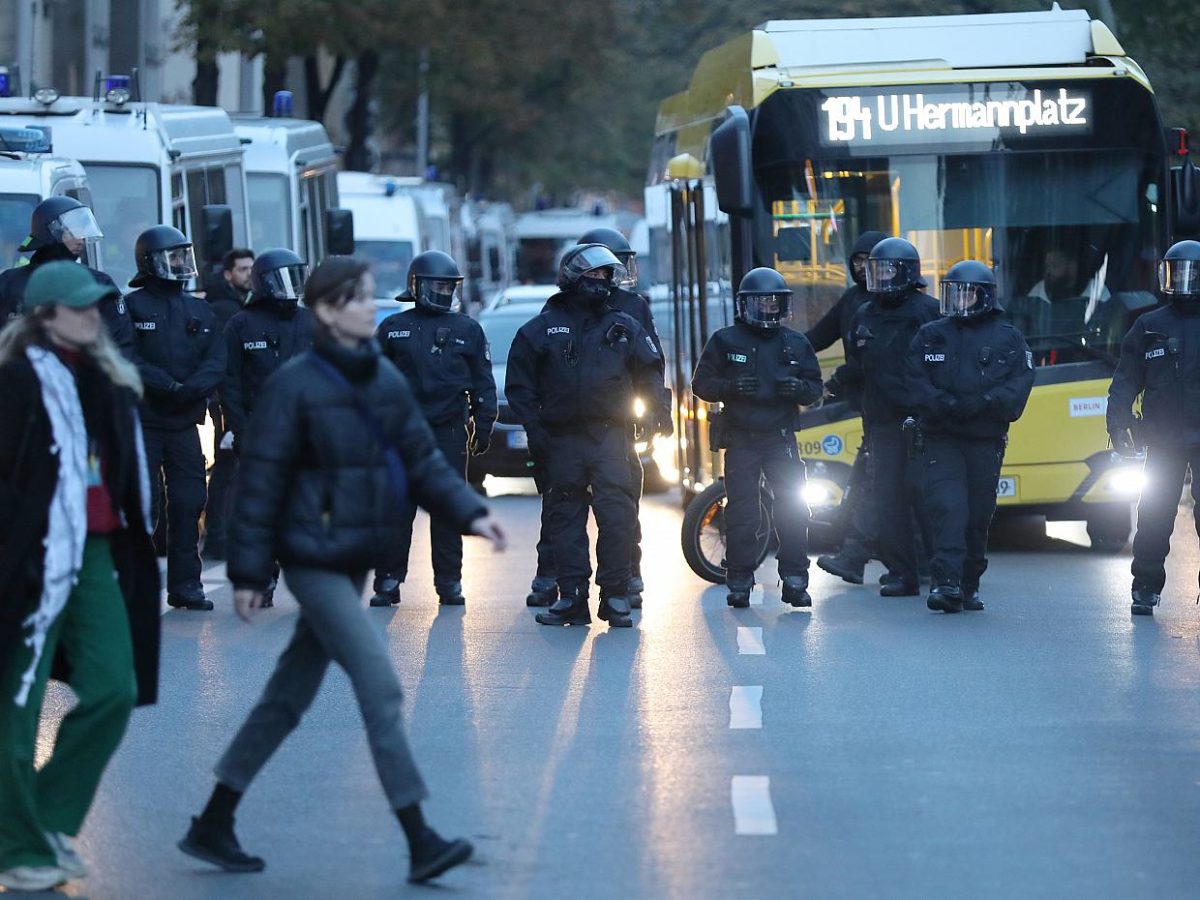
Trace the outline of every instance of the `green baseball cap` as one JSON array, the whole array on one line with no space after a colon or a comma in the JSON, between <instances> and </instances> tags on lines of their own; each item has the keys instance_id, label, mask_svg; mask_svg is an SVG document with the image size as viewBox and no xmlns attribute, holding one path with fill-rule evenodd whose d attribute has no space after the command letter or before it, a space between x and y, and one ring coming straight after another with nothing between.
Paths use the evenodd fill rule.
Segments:
<instances>
[{"instance_id":1,"label":"green baseball cap","mask_svg":"<svg viewBox=\"0 0 1200 900\"><path fill-rule=\"evenodd\" d=\"M118 293L113 286L99 283L93 276L90 270L81 264L63 261L55 261L39 266L29 278L24 295L24 310L28 311L41 306L62 306L79 309L94 306L104 299Z\"/></svg>"}]
</instances>

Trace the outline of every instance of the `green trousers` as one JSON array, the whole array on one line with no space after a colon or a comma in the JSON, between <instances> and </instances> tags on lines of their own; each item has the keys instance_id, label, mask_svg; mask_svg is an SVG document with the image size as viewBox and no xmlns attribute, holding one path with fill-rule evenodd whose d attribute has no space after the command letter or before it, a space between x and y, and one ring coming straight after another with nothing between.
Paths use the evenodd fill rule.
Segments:
<instances>
[{"instance_id":1,"label":"green trousers","mask_svg":"<svg viewBox=\"0 0 1200 900\"><path fill-rule=\"evenodd\" d=\"M13 644L7 660L0 664L0 871L19 866L55 865L55 855L44 835L45 831L77 835L96 793L104 769L120 743L137 697L129 623L108 542L102 537L87 538L82 567L65 609L50 628L25 707L15 705L21 677L30 664L33 651L20 640ZM58 649L64 651L71 667L71 686L79 701L61 722L51 757L39 771L35 769L35 748L45 687Z\"/></svg>"}]
</instances>

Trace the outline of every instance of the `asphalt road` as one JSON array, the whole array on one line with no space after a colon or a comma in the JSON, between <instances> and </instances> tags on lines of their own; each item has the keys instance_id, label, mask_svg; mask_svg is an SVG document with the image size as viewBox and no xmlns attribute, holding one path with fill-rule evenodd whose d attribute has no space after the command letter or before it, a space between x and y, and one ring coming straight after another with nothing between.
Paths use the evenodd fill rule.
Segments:
<instances>
[{"instance_id":1,"label":"asphalt road","mask_svg":"<svg viewBox=\"0 0 1200 900\"><path fill-rule=\"evenodd\" d=\"M1200 608L1194 604L1198 554L1188 511L1181 511L1164 608L1152 620L1128 615L1128 555L1103 557L1086 551L1081 528L1006 528L983 586L987 612L949 616L927 612L923 598L887 599L814 571L812 612L782 606L772 566L760 571L761 604L737 612L686 568L678 549L680 514L670 499L648 499L644 507L646 606L632 630L541 628L524 606L537 524L536 497L497 499L514 547L502 557L468 542L465 609L438 609L429 574L413 578L397 610L375 610L405 687L411 740L432 792L426 815L444 833L472 838L477 861L443 877L439 889L409 887L403 837L378 788L348 680L335 670L307 718L251 788L238 815L242 843L269 863L261 875L225 875L183 856L174 845L211 790L211 767L257 696L294 624L297 607L286 593L251 626L235 620L227 586L214 589L215 613L165 613L162 702L136 714L79 842L93 874L65 892L89 898L371 898L439 891L448 896L519 898L1019 897L1200 897ZM422 515L411 568L424 574L429 549ZM48 697L48 731L70 700L57 686Z\"/></svg>"}]
</instances>

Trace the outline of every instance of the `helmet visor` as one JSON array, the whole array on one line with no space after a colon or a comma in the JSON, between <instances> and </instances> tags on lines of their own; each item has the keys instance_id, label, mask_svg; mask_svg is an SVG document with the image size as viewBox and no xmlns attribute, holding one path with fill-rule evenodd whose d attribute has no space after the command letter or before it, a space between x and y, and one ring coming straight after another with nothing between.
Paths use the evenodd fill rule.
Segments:
<instances>
[{"instance_id":1,"label":"helmet visor","mask_svg":"<svg viewBox=\"0 0 1200 900\"><path fill-rule=\"evenodd\" d=\"M609 249L600 245L586 246L572 255L564 266L567 283L575 283L587 273L600 269L608 269L607 281L611 286L615 286L628 276L626 268Z\"/></svg>"},{"instance_id":2,"label":"helmet visor","mask_svg":"<svg viewBox=\"0 0 1200 900\"><path fill-rule=\"evenodd\" d=\"M163 280L172 281L188 281L198 275L192 244L185 245L152 251L149 256L149 260L153 275Z\"/></svg>"},{"instance_id":3,"label":"helmet visor","mask_svg":"<svg viewBox=\"0 0 1200 900\"><path fill-rule=\"evenodd\" d=\"M760 294L741 294L742 318L749 325L764 328L777 328L790 317L790 311L792 295L790 292L779 292Z\"/></svg>"},{"instance_id":4,"label":"helmet visor","mask_svg":"<svg viewBox=\"0 0 1200 900\"><path fill-rule=\"evenodd\" d=\"M1159 265L1159 286L1162 293L1167 296L1200 296L1200 261L1183 259L1163 259Z\"/></svg>"},{"instance_id":5,"label":"helmet visor","mask_svg":"<svg viewBox=\"0 0 1200 900\"><path fill-rule=\"evenodd\" d=\"M298 301L304 297L304 286L308 276L308 267L304 265L289 265L267 272L263 278L263 283L269 295L277 300Z\"/></svg>"},{"instance_id":6,"label":"helmet visor","mask_svg":"<svg viewBox=\"0 0 1200 900\"><path fill-rule=\"evenodd\" d=\"M52 237L60 243L69 240L92 241L101 239L103 235L91 209L84 207L79 207L65 212L50 223L48 228Z\"/></svg>"},{"instance_id":7,"label":"helmet visor","mask_svg":"<svg viewBox=\"0 0 1200 900\"><path fill-rule=\"evenodd\" d=\"M449 312L456 311L461 308L462 284L462 279L444 278L422 278L417 278L417 302L427 308Z\"/></svg>"},{"instance_id":8,"label":"helmet visor","mask_svg":"<svg viewBox=\"0 0 1200 900\"><path fill-rule=\"evenodd\" d=\"M889 259L868 259L866 266L866 289L873 293L887 293L900 291L908 286L908 277L907 268L902 261Z\"/></svg>"},{"instance_id":9,"label":"helmet visor","mask_svg":"<svg viewBox=\"0 0 1200 900\"><path fill-rule=\"evenodd\" d=\"M618 257L625 270L624 276L620 277L618 281L618 287L627 288L632 288L636 286L638 282L638 270L636 256L636 252L619 254Z\"/></svg>"}]
</instances>

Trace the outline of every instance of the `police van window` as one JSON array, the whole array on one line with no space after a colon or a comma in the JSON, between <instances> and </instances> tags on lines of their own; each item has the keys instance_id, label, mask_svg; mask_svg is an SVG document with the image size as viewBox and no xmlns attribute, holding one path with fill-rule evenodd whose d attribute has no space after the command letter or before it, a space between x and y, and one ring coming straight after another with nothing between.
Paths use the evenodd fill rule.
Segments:
<instances>
[{"instance_id":1,"label":"police van window","mask_svg":"<svg viewBox=\"0 0 1200 900\"><path fill-rule=\"evenodd\" d=\"M405 290L407 271L414 254L413 245L410 241L364 240L355 240L355 255L369 262L376 282L376 296L381 297L393 297Z\"/></svg>"},{"instance_id":2,"label":"police van window","mask_svg":"<svg viewBox=\"0 0 1200 900\"><path fill-rule=\"evenodd\" d=\"M257 252L279 247L289 247L292 241L290 231L290 195L288 179L284 175L265 173L248 173L246 177L250 214L250 246Z\"/></svg>"},{"instance_id":3,"label":"police van window","mask_svg":"<svg viewBox=\"0 0 1200 900\"><path fill-rule=\"evenodd\" d=\"M123 290L136 270L133 251L137 236L146 229L161 223L160 184L157 169L146 166L88 163L85 167L93 200L92 207L104 236L101 248L102 267Z\"/></svg>"},{"instance_id":4,"label":"police van window","mask_svg":"<svg viewBox=\"0 0 1200 900\"><path fill-rule=\"evenodd\" d=\"M230 207L233 220L235 245L243 244L248 233L248 226L245 220L245 198L243 186L243 174L240 165L228 165L223 168L223 178L224 202Z\"/></svg>"},{"instance_id":5,"label":"police van window","mask_svg":"<svg viewBox=\"0 0 1200 900\"><path fill-rule=\"evenodd\" d=\"M17 265L22 256L17 249L27 236L31 217L33 210L40 201L38 195L26 194L0 194L0 267L5 269Z\"/></svg>"}]
</instances>

